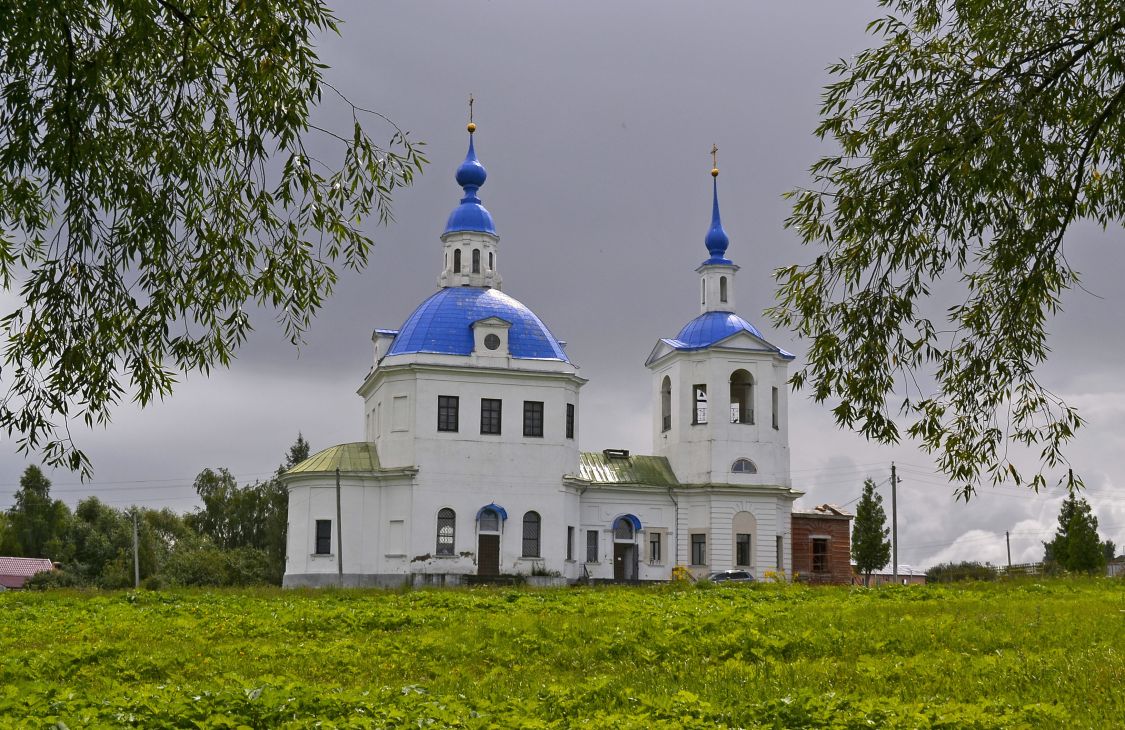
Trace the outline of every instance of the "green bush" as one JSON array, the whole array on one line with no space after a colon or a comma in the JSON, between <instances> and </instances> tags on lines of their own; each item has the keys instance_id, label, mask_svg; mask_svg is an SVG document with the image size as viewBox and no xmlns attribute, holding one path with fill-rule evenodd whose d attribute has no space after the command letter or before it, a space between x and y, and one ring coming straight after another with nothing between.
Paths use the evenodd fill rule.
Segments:
<instances>
[{"instance_id":1,"label":"green bush","mask_svg":"<svg viewBox=\"0 0 1125 730\"><path fill-rule=\"evenodd\" d=\"M927 582L953 582L969 580L986 581L992 581L997 579L997 572L993 567L977 562L965 561L958 563L945 563L934 566L926 572Z\"/></svg>"}]
</instances>

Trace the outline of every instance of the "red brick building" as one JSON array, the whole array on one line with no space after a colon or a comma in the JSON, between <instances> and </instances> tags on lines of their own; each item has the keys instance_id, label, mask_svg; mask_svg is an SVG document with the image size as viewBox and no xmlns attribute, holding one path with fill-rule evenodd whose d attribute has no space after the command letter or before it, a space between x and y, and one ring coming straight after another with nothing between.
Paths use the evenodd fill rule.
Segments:
<instances>
[{"instance_id":1,"label":"red brick building","mask_svg":"<svg viewBox=\"0 0 1125 730\"><path fill-rule=\"evenodd\" d=\"M791 517L792 553L792 569L798 581L817 584L850 584L853 576L850 552L850 522L853 516L836 507L825 504L817 507L811 512L793 512Z\"/></svg>"}]
</instances>

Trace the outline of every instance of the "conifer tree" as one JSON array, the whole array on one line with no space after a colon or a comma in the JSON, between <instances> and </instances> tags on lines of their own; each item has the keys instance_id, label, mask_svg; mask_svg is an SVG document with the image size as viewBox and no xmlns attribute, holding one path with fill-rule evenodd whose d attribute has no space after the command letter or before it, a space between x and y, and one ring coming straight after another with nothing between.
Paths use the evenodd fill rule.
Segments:
<instances>
[{"instance_id":1,"label":"conifer tree","mask_svg":"<svg viewBox=\"0 0 1125 730\"><path fill-rule=\"evenodd\" d=\"M875 492L875 483L868 478L863 485L863 492L857 507L853 528L851 549L856 568L864 577L864 585L868 587L871 572L886 565L891 556L891 544L888 538L889 530L886 526L886 515L882 505L882 496Z\"/></svg>"},{"instance_id":2,"label":"conifer tree","mask_svg":"<svg viewBox=\"0 0 1125 730\"><path fill-rule=\"evenodd\" d=\"M1098 521L1087 501L1072 493L1063 501L1058 519L1058 527L1054 538L1051 542L1045 543L1045 562L1054 562L1067 571L1097 573L1105 568L1105 545L1098 539Z\"/></svg>"}]
</instances>

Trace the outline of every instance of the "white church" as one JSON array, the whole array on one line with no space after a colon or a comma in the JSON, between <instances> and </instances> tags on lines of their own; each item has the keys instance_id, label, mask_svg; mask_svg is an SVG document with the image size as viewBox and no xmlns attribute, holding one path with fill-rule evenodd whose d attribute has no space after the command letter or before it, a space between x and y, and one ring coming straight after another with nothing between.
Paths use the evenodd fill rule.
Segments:
<instances>
[{"instance_id":1,"label":"white church","mask_svg":"<svg viewBox=\"0 0 1125 730\"><path fill-rule=\"evenodd\" d=\"M536 576L540 582L669 580L676 565L697 574L742 567L760 579L768 570L791 575L791 512L799 492L791 487L786 382L791 355L769 343L755 327L734 313L737 267L726 255L729 240L721 224L714 168L712 222L705 239L708 256L698 268L700 313L671 338L659 340L644 363L651 375L653 455L637 455L621 450L580 452L577 444L582 385L586 382L544 322L525 305L501 291L499 235L478 194L487 173L475 154L471 122L468 153L455 176L464 193L443 232L438 291L425 299L399 328L374 330L374 363L358 390L365 403L365 441L329 447L291 469L283 478L290 494L285 586L397 586L405 583L451 585L472 580L466 576Z\"/></svg>"}]
</instances>

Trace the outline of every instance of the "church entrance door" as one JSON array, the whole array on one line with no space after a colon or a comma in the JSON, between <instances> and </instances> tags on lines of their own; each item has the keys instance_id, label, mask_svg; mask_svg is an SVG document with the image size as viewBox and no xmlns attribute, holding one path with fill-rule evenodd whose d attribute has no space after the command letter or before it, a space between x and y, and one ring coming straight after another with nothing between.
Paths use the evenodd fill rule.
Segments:
<instances>
[{"instance_id":1,"label":"church entrance door","mask_svg":"<svg viewBox=\"0 0 1125 730\"><path fill-rule=\"evenodd\" d=\"M637 554L636 545L632 543L614 543L614 579L620 581L632 581L637 580Z\"/></svg>"},{"instance_id":2,"label":"church entrance door","mask_svg":"<svg viewBox=\"0 0 1125 730\"><path fill-rule=\"evenodd\" d=\"M500 536L496 534L480 534L478 538L478 546L477 559L478 575L493 576L500 574Z\"/></svg>"}]
</instances>

